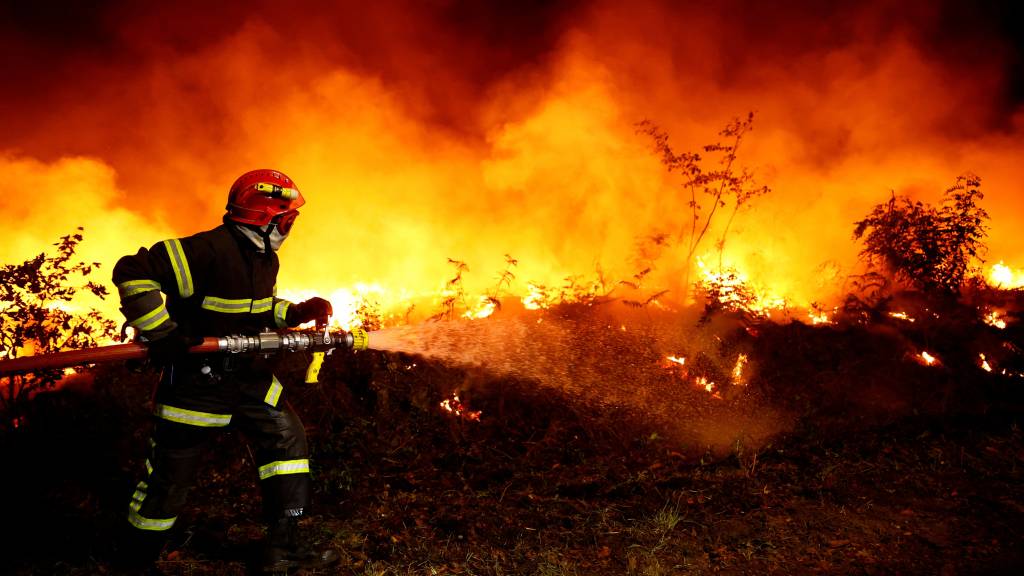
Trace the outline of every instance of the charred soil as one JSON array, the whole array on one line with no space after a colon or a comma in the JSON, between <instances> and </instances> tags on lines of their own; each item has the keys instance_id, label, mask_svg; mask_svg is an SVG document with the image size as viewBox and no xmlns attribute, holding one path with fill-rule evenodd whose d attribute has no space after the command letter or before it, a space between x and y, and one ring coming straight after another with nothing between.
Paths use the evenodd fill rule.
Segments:
<instances>
[{"instance_id":1,"label":"charred soil","mask_svg":"<svg viewBox=\"0 0 1024 576\"><path fill-rule=\"evenodd\" d=\"M643 330L617 354L613 364L655 364L655 372L595 371L635 391L636 401L603 401L601 395L411 355L378 352L331 356L317 385L301 384L304 358L289 358L281 366L292 402L306 423L313 453L315 521L306 521L314 539L333 544L343 555L337 574L514 574L561 575L730 573L927 574L998 574L1024 571L1024 431L1020 430L1023 380L978 368L979 345L1001 350L1020 345L1011 332L997 332L976 321L949 319L947 324L928 322L818 327L794 323L717 326L713 346L689 350L688 372L655 363L669 350L648 351ZM5 574L109 574L110 543L139 472L148 428L146 405L156 374L117 367L93 369L90 383L38 395L22 425L4 435L3 508L8 519L1 572ZM167 574L246 574L254 540L262 536L254 468L243 437L228 430L217 439L158 567ZM756 416L759 409L774 415L772 433L754 434L754 425L720 426L719 436L693 432L727 419ZM723 372L741 352L749 357L750 376L740 385ZM693 383L700 376L717 378L719 397ZM936 366L919 363L915 356L925 349L943 360ZM440 406L458 393L461 415ZM1002 364L1014 370L1014 356L1003 352ZM729 360L717 369L711 349ZM587 326L573 325L573 334L586 334Z\"/></svg>"}]
</instances>

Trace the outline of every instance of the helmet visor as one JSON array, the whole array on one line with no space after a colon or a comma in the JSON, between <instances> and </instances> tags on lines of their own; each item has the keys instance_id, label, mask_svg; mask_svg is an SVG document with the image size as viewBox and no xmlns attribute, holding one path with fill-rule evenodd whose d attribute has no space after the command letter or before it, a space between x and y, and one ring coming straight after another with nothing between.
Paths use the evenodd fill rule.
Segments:
<instances>
[{"instance_id":1,"label":"helmet visor","mask_svg":"<svg viewBox=\"0 0 1024 576\"><path fill-rule=\"evenodd\" d=\"M294 222L299 214L299 210L289 210L275 217L272 222L276 224L277 229L282 235L286 235L290 233L290 230Z\"/></svg>"}]
</instances>

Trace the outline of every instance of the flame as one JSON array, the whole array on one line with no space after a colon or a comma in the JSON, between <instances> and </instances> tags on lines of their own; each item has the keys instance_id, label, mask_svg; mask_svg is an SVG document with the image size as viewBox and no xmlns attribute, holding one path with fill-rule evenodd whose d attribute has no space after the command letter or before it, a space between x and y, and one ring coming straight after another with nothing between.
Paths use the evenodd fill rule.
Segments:
<instances>
[{"instance_id":1,"label":"flame","mask_svg":"<svg viewBox=\"0 0 1024 576\"><path fill-rule=\"evenodd\" d=\"M452 397L441 401L439 405L444 411L467 420L474 421L479 421L482 415L482 411L470 411L461 401L457 392L453 392Z\"/></svg>"},{"instance_id":2,"label":"flame","mask_svg":"<svg viewBox=\"0 0 1024 576\"><path fill-rule=\"evenodd\" d=\"M1015 44L992 31L1003 28L951 18L944 3L831 3L819 10L718 3L629 2L539 3L516 7L513 19L503 3L417 3L335 3L328 6L263 5L244 13L227 6L195 15L187 5L149 2L127 11L122 3L92 3L58 17L26 3L17 20L0 24L0 50L10 55L20 88L0 94L0 124L5 128L0 163L9 191L0 200L8 225L0 251L0 263L20 263L81 223L86 228L80 256L103 265L93 278L109 286L109 272L119 257L168 238L186 236L219 224L229 183L246 169L275 166L294 178L308 202L281 252L280 287L296 300L316 293L333 301L340 324L355 326L366 303L378 304L383 319L404 320L411 301L425 318L449 276L448 258L467 261L466 302L492 293L506 253L520 261L506 290L530 310L552 306L566 277L600 271L610 288L650 267L643 284L648 295L670 290L651 307L684 304L698 276L694 254L724 264L716 274L704 269L702 280L721 284L726 300L750 289L757 299L743 304L762 315L842 296L842 280L857 261L858 246L849 241L850 225L893 191L933 202L953 177L949 162L981 173L990 214L989 254L1011 261L1024 256L1018 233L1024 222L1016 184L1024 179L1024 126L1013 93ZM636 132L636 122L647 117L667 130L677 151L702 151L727 121L754 108L758 113L756 128L745 141L737 163L774 191L727 218L732 205L722 206L699 249L690 250L691 199ZM1024 287L1024 274L999 262L989 274L1001 288ZM664 233L667 241L656 255L637 254L636 239ZM59 37L31 28L52 18L75 34ZM115 296L99 304L110 318L121 319ZM481 316L485 309L475 304L455 315ZM713 208L701 191L697 193L703 215ZM827 36L792 31L836 30ZM360 282L380 289L363 293ZM103 29L103 43L89 34Z\"/></svg>"},{"instance_id":3,"label":"flame","mask_svg":"<svg viewBox=\"0 0 1024 576\"><path fill-rule=\"evenodd\" d=\"M472 319L479 319L486 318L492 315L497 308L497 301L493 298L486 296L480 296L476 307L465 311L462 316L463 318Z\"/></svg>"},{"instance_id":4,"label":"flame","mask_svg":"<svg viewBox=\"0 0 1024 576\"><path fill-rule=\"evenodd\" d=\"M1005 264L1001 261L992 266L988 275L988 283L994 287L1004 289L1017 289L1024 288L1024 270L1015 270Z\"/></svg>"},{"instance_id":5,"label":"flame","mask_svg":"<svg viewBox=\"0 0 1024 576\"><path fill-rule=\"evenodd\" d=\"M522 302L525 308L529 310L536 310L550 308L550 303L546 291L535 283L529 282L526 286L527 295L522 298Z\"/></svg>"},{"instance_id":6,"label":"flame","mask_svg":"<svg viewBox=\"0 0 1024 576\"><path fill-rule=\"evenodd\" d=\"M911 317L905 312L890 312L889 315L890 317L906 321L911 323L916 322L915 318Z\"/></svg>"},{"instance_id":7,"label":"flame","mask_svg":"<svg viewBox=\"0 0 1024 576\"><path fill-rule=\"evenodd\" d=\"M732 372L732 381L734 385L745 385L745 381L743 379L744 368L748 362L748 358L746 354L739 354Z\"/></svg>"},{"instance_id":8,"label":"flame","mask_svg":"<svg viewBox=\"0 0 1024 576\"><path fill-rule=\"evenodd\" d=\"M995 309L984 316L983 321L988 325L995 327L999 329L1004 329L1008 326L1005 320L1001 315L1000 312Z\"/></svg>"},{"instance_id":9,"label":"flame","mask_svg":"<svg viewBox=\"0 0 1024 576\"><path fill-rule=\"evenodd\" d=\"M703 258L697 258L697 265L702 276L700 283L718 303L727 309L746 311L756 316L769 317L772 311L778 311L786 308L787 303L785 298L771 293L764 288L752 286L748 279L747 275L738 271L732 267L721 268L716 272L710 269L705 263Z\"/></svg>"},{"instance_id":10,"label":"flame","mask_svg":"<svg viewBox=\"0 0 1024 576\"><path fill-rule=\"evenodd\" d=\"M677 356L673 356L671 355L666 357L666 359L668 362L683 366L685 365L686 359L685 357Z\"/></svg>"},{"instance_id":11,"label":"flame","mask_svg":"<svg viewBox=\"0 0 1024 576\"><path fill-rule=\"evenodd\" d=\"M928 366L932 366L940 364L939 359L926 351L922 351L914 357L924 365Z\"/></svg>"},{"instance_id":12,"label":"flame","mask_svg":"<svg viewBox=\"0 0 1024 576\"><path fill-rule=\"evenodd\" d=\"M812 325L830 325L834 323L830 318L826 312L810 310L808 312L808 316L812 323Z\"/></svg>"},{"instance_id":13,"label":"flame","mask_svg":"<svg viewBox=\"0 0 1024 576\"><path fill-rule=\"evenodd\" d=\"M697 387L702 389L710 394L711 398L719 400L723 400L720 391L716 389L716 384L705 377L701 376L696 379L694 383Z\"/></svg>"},{"instance_id":14,"label":"flame","mask_svg":"<svg viewBox=\"0 0 1024 576\"><path fill-rule=\"evenodd\" d=\"M992 368L987 359L985 353L979 353L980 362L980 367L984 370L988 372L993 372Z\"/></svg>"}]
</instances>

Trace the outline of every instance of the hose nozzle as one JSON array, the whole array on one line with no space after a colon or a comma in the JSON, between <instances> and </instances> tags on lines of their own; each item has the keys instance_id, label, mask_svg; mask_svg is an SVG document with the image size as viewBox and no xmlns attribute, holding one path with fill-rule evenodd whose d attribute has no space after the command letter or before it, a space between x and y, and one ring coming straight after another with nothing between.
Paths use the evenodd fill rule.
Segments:
<instances>
[{"instance_id":1,"label":"hose nozzle","mask_svg":"<svg viewBox=\"0 0 1024 576\"><path fill-rule=\"evenodd\" d=\"M366 350L369 346L369 335L367 331L360 327L355 327L346 335L346 340L352 350Z\"/></svg>"}]
</instances>

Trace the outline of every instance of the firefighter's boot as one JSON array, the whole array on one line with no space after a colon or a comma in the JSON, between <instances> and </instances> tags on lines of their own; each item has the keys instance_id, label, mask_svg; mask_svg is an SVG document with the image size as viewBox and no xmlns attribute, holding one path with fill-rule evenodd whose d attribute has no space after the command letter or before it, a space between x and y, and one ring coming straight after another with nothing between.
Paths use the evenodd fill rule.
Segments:
<instances>
[{"instance_id":1,"label":"firefighter's boot","mask_svg":"<svg viewBox=\"0 0 1024 576\"><path fill-rule=\"evenodd\" d=\"M161 533L155 534L139 530L126 524L116 536L112 564L113 573L121 575L156 575L161 574L155 565L165 543L165 539Z\"/></svg>"},{"instance_id":2,"label":"firefighter's boot","mask_svg":"<svg viewBox=\"0 0 1024 576\"><path fill-rule=\"evenodd\" d=\"M326 547L311 547L300 534L297 517L286 517L273 521L268 527L268 534L262 555L261 569L264 574L287 574L290 570L323 568L337 562L340 557L336 550Z\"/></svg>"}]
</instances>

